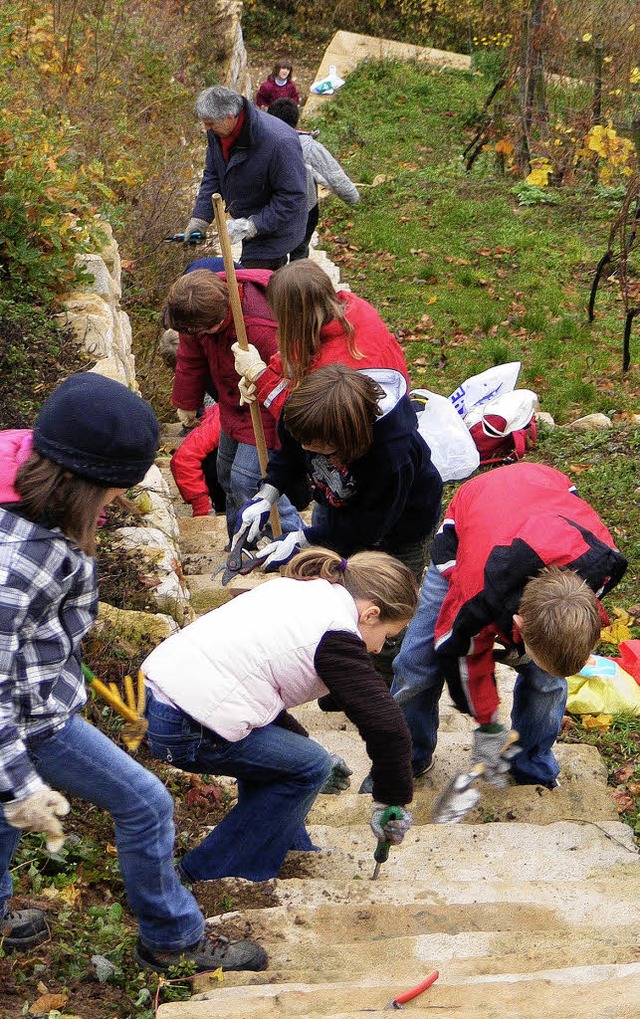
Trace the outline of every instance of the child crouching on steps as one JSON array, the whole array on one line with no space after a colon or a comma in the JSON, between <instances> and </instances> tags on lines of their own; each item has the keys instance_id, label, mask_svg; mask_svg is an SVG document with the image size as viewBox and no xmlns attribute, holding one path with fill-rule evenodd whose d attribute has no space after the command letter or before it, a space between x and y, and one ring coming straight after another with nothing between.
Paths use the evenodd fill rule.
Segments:
<instances>
[{"instance_id":1,"label":"child crouching on steps","mask_svg":"<svg viewBox=\"0 0 640 1019\"><path fill-rule=\"evenodd\" d=\"M80 644L97 616L98 596L94 550L97 523L103 507L142 479L154 460L158 444L158 424L148 404L120 384L90 372L71 376L44 402L33 430L0 432L0 838L0 944L5 951L30 948L50 936L43 911L35 909L8 910L13 887L9 868L23 831L45 833L49 852L57 851L64 841L60 818L70 811L66 793L94 804L113 816L121 873L131 908L140 923L136 962L160 972L184 957L199 969L264 969L267 954L253 942L230 943L205 934L204 918L191 893L178 881L173 862L173 801L161 782L78 714L88 698L81 671Z\"/></svg>"},{"instance_id":2,"label":"child crouching on steps","mask_svg":"<svg viewBox=\"0 0 640 1019\"><path fill-rule=\"evenodd\" d=\"M180 871L190 882L233 876L260 882L276 876L289 849L314 850L304 822L319 792L337 792L348 786L349 768L312 739L287 711L330 691L349 719L357 726L372 761L374 807L371 824L378 839L384 837L380 822L387 804L401 807L401 818L386 825L383 833L397 845L414 821L406 806L412 799L411 742L402 713L370 661L368 652L379 652L388 636L396 635L409 621L417 604L417 584L408 568L384 553L362 552L347 560L336 553L312 547L294 558L283 575L213 610L160 644L141 665L147 681L148 740L154 756L186 771L234 776L238 781L238 802L222 822L180 861Z\"/></svg>"}]
</instances>

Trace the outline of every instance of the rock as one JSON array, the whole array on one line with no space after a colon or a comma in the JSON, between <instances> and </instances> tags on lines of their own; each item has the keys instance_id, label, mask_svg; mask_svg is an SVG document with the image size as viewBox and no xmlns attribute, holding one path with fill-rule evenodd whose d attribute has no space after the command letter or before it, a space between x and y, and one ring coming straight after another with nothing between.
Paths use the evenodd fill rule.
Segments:
<instances>
[{"instance_id":1,"label":"rock","mask_svg":"<svg viewBox=\"0 0 640 1019\"><path fill-rule=\"evenodd\" d=\"M537 411L535 414L535 419L538 426L544 429L552 430L556 427L555 422L551 414L543 411Z\"/></svg>"},{"instance_id":2,"label":"rock","mask_svg":"<svg viewBox=\"0 0 640 1019\"><path fill-rule=\"evenodd\" d=\"M577 419L566 425L567 430L584 432L593 431L603 431L612 428L613 424L611 420L607 415L600 413L593 413Z\"/></svg>"},{"instance_id":3,"label":"rock","mask_svg":"<svg viewBox=\"0 0 640 1019\"><path fill-rule=\"evenodd\" d=\"M99 628L101 623L108 622L120 633L126 636L131 635L134 639L138 635L145 635L157 644L179 630L178 624L174 618L168 614L119 609L104 602L99 602L98 617L94 627Z\"/></svg>"}]
</instances>

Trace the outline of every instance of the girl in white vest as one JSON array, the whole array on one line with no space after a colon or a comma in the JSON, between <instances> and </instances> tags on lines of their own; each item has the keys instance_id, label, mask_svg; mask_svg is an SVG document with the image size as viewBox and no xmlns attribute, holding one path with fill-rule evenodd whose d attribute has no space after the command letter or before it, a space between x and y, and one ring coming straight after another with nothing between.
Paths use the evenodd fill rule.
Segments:
<instances>
[{"instance_id":1,"label":"girl in white vest","mask_svg":"<svg viewBox=\"0 0 640 1019\"><path fill-rule=\"evenodd\" d=\"M411 739L402 713L371 663L368 653L380 651L386 638L395 636L411 619L417 604L417 583L407 567L384 552L360 552L347 560L326 549L310 548L290 561L283 576L240 596L205 615L158 646L143 663L148 693L148 740L154 757L190 772L234 776L238 781L238 803L218 826L180 862L180 873L191 882L233 876L259 881L276 876L288 850L315 850L303 823L319 791L337 793L348 787L350 772L344 761L314 742L287 710L330 692L365 741L372 764L374 806L371 825L375 835L399 844L414 820L405 806L412 800ZM380 820L388 804L402 808L400 818L381 828Z\"/></svg>"}]
</instances>

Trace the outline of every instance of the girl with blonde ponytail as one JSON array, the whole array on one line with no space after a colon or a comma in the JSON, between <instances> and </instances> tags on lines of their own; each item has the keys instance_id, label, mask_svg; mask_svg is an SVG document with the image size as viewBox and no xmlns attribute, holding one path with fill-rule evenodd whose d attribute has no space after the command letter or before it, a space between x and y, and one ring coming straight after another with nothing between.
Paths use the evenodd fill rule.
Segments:
<instances>
[{"instance_id":1,"label":"girl with blonde ponytail","mask_svg":"<svg viewBox=\"0 0 640 1019\"><path fill-rule=\"evenodd\" d=\"M316 743L288 711L329 692L362 735L372 762L374 808L371 825L376 836L399 843L414 820L405 808L412 798L411 743L404 717L369 657L407 625L417 606L417 583L408 567L384 552L360 552L347 559L325 548L308 548L290 561L284 574L210 612L159 645L143 663L148 693L149 743L154 756L190 772L228 775L238 778L238 803L219 825L181 861L179 870L189 882L232 876L258 881L275 877L289 849L314 851L304 822L318 792L337 793L349 786L350 771L345 762ZM386 805L401 807L401 817L380 828Z\"/></svg>"}]
</instances>

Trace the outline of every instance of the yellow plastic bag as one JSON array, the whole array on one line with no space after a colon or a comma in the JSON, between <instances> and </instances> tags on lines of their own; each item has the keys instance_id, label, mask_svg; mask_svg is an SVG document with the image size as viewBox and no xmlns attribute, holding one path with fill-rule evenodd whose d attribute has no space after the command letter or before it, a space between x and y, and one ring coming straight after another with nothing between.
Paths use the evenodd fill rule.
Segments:
<instances>
[{"instance_id":1,"label":"yellow plastic bag","mask_svg":"<svg viewBox=\"0 0 640 1019\"><path fill-rule=\"evenodd\" d=\"M615 662L608 658L592 654L587 664L579 674L568 677L568 697L566 710L572 714L606 714L627 713L640 717L640 685Z\"/></svg>"}]
</instances>

